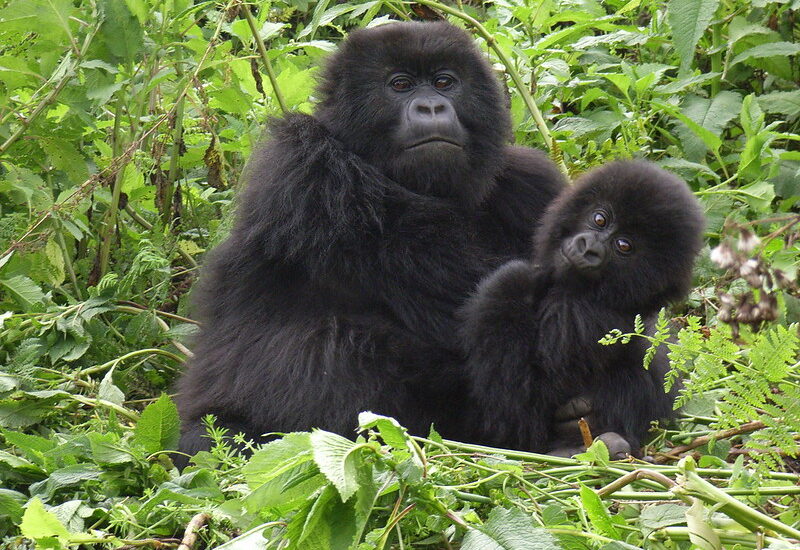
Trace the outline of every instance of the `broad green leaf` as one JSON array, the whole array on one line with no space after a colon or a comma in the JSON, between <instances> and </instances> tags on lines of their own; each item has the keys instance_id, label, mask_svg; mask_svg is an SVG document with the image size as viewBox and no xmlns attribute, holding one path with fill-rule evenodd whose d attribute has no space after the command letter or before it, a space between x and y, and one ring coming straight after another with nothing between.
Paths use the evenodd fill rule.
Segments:
<instances>
[{"instance_id":1,"label":"broad green leaf","mask_svg":"<svg viewBox=\"0 0 800 550\"><path fill-rule=\"evenodd\" d=\"M145 408L135 428L133 441L144 449L146 453L151 454L163 450L171 450L176 448L180 436L179 419L176 405L166 394L162 394L159 399Z\"/></svg>"},{"instance_id":2,"label":"broad green leaf","mask_svg":"<svg viewBox=\"0 0 800 550\"><path fill-rule=\"evenodd\" d=\"M690 67L694 56L697 43L709 25L719 4L719 0L669 0L667 7L667 16L672 32L674 45L680 59L680 73L685 73Z\"/></svg>"},{"instance_id":3,"label":"broad green leaf","mask_svg":"<svg viewBox=\"0 0 800 550\"><path fill-rule=\"evenodd\" d=\"M583 507L594 528L600 534L615 539L621 539L620 534L606 508L602 501L595 491L581 483L580 490L580 496Z\"/></svg>"},{"instance_id":4,"label":"broad green leaf","mask_svg":"<svg viewBox=\"0 0 800 550\"><path fill-rule=\"evenodd\" d=\"M721 91L713 99L709 99L694 95L688 96L682 106L681 113L715 136L721 136L726 126L739 114L743 100L740 95L734 92L726 91ZM707 148L715 149L712 145L716 143L716 139L706 144L704 136L709 135L704 133L696 133L695 129L687 126L679 133L682 139L682 147L691 161L700 161L705 155Z\"/></svg>"},{"instance_id":5,"label":"broad green leaf","mask_svg":"<svg viewBox=\"0 0 800 550\"><path fill-rule=\"evenodd\" d=\"M33 29L47 39L60 44L64 42L71 33L70 17L74 15L75 9L71 0L14 0L4 8L0 10L0 32L10 31L24 33L29 33Z\"/></svg>"},{"instance_id":6,"label":"broad green leaf","mask_svg":"<svg viewBox=\"0 0 800 550\"><path fill-rule=\"evenodd\" d=\"M361 412L358 417L358 422L361 429L377 428L384 442L396 449L403 450L408 450L408 436L405 429L393 418L375 414L370 412Z\"/></svg>"},{"instance_id":7,"label":"broad green leaf","mask_svg":"<svg viewBox=\"0 0 800 550\"><path fill-rule=\"evenodd\" d=\"M357 460L358 454L354 453L360 446L349 440L337 434L320 430L316 430L311 433L310 438L313 450L313 457L320 470L335 486L338 490L342 501L346 501L358 490L357 473Z\"/></svg>"},{"instance_id":8,"label":"broad green leaf","mask_svg":"<svg viewBox=\"0 0 800 550\"><path fill-rule=\"evenodd\" d=\"M69 533L65 526L50 512L44 508L42 501L38 498L33 498L28 504L25 510L20 526L20 531L23 536L35 540L54 537L64 540L69 539Z\"/></svg>"},{"instance_id":9,"label":"broad green leaf","mask_svg":"<svg viewBox=\"0 0 800 550\"><path fill-rule=\"evenodd\" d=\"M729 66L732 67L738 63L752 59L773 57L782 56L780 57L792 56L800 53L800 44L788 42L773 42L755 46L746 50L738 55L731 61Z\"/></svg>"},{"instance_id":10,"label":"broad green leaf","mask_svg":"<svg viewBox=\"0 0 800 550\"><path fill-rule=\"evenodd\" d=\"M124 393L114 383L112 378L114 369L108 371L101 381L98 390L98 398L119 405L123 404L125 397Z\"/></svg>"},{"instance_id":11,"label":"broad green leaf","mask_svg":"<svg viewBox=\"0 0 800 550\"><path fill-rule=\"evenodd\" d=\"M701 550L722 550L721 542L718 536L711 526L710 522L707 518L702 502L698 499L695 499L691 507L685 509L685 515L688 528L690 541Z\"/></svg>"},{"instance_id":12,"label":"broad green leaf","mask_svg":"<svg viewBox=\"0 0 800 550\"><path fill-rule=\"evenodd\" d=\"M249 486L253 488L265 483L290 470L312 459L310 434L304 433L290 433L279 439L268 443L255 452L243 469L242 472Z\"/></svg>"},{"instance_id":13,"label":"broad green leaf","mask_svg":"<svg viewBox=\"0 0 800 550\"><path fill-rule=\"evenodd\" d=\"M128 8L125 2L118 0L100 0L99 4L104 13L104 20L95 40L104 45L111 56L129 62L134 62L143 44L143 30L138 20ZM109 58L104 61L111 61Z\"/></svg>"},{"instance_id":14,"label":"broad green leaf","mask_svg":"<svg viewBox=\"0 0 800 550\"><path fill-rule=\"evenodd\" d=\"M559 550L560 546L554 537L543 529L535 528L532 519L518 508L508 509L497 507L490 512L487 522L478 528L469 531L464 538L461 550Z\"/></svg>"},{"instance_id":15,"label":"broad green leaf","mask_svg":"<svg viewBox=\"0 0 800 550\"><path fill-rule=\"evenodd\" d=\"M21 493L8 489L0 488L0 518L5 517L10 518L12 522L17 523L21 520L24 512L23 505L26 501L26 497Z\"/></svg>"},{"instance_id":16,"label":"broad green leaf","mask_svg":"<svg viewBox=\"0 0 800 550\"><path fill-rule=\"evenodd\" d=\"M132 14L136 16L140 24L145 25L150 8L148 4L147 0L125 0L125 3ZM162 15L163 18L163 12Z\"/></svg>"},{"instance_id":17,"label":"broad green leaf","mask_svg":"<svg viewBox=\"0 0 800 550\"><path fill-rule=\"evenodd\" d=\"M765 112L786 115L790 121L800 117L800 90L794 90L792 91L782 91L774 92L758 96L757 100L760 106Z\"/></svg>"},{"instance_id":18,"label":"broad green leaf","mask_svg":"<svg viewBox=\"0 0 800 550\"><path fill-rule=\"evenodd\" d=\"M48 138L40 138L39 143L47 155L49 160L55 168L66 173L71 183L77 185L83 184L89 178L89 173L86 161L73 144L62 139Z\"/></svg>"},{"instance_id":19,"label":"broad green leaf","mask_svg":"<svg viewBox=\"0 0 800 550\"><path fill-rule=\"evenodd\" d=\"M42 290L36 283L26 276L18 275L7 279L0 279L0 284L5 290L20 306L26 310L33 309L35 305L40 305L44 303L45 296Z\"/></svg>"},{"instance_id":20,"label":"broad green leaf","mask_svg":"<svg viewBox=\"0 0 800 550\"><path fill-rule=\"evenodd\" d=\"M275 527L274 522L268 522L254 528L223 544L215 547L213 550L266 550L268 542L264 535L265 531Z\"/></svg>"}]
</instances>

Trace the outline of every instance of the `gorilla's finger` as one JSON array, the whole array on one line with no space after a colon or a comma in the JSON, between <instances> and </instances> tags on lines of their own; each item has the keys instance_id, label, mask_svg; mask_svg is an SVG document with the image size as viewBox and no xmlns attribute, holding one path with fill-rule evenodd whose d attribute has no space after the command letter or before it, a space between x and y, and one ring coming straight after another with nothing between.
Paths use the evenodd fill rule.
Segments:
<instances>
[{"instance_id":1,"label":"gorilla's finger","mask_svg":"<svg viewBox=\"0 0 800 550\"><path fill-rule=\"evenodd\" d=\"M566 421L564 420L576 421L582 417L588 416L592 411L592 405L590 399L584 396L580 396L571 399L568 402L557 409L554 414L554 419L557 421Z\"/></svg>"},{"instance_id":2,"label":"gorilla's finger","mask_svg":"<svg viewBox=\"0 0 800 550\"><path fill-rule=\"evenodd\" d=\"M627 456L633 454L631 447L627 440L617 433L615 432L607 432L600 435L598 439L604 442L609 451L609 455L612 460L619 460L627 458Z\"/></svg>"}]
</instances>

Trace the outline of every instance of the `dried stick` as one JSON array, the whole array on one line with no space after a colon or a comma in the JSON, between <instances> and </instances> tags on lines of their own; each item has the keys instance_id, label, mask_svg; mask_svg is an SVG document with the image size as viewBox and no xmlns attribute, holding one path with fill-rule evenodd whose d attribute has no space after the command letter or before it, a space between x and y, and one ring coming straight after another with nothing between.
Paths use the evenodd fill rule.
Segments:
<instances>
[{"instance_id":1,"label":"dried stick","mask_svg":"<svg viewBox=\"0 0 800 550\"><path fill-rule=\"evenodd\" d=\"M712 440L727 439L734 436L752 432L764 428L765 424L760 421L753 421L734 428L715 432L711 434L698 437L688 444L676 447L656 458L656 462L661 463L671 459L676 459L680 454L696 448L705 444Z\"/></svg>"},{"instance_id":2,"label":"dried stick","mask_svg":"<svg viewBox=\"0 0 800 550\"><path fill-rule=\"evenodd\" d=\"M197 539L197 531L203 527L210 518L210 514L206 513L198 513L189 522L185 530L183 538L177 550L192 550L193 547Z\"/></svg>"}]
</instances>

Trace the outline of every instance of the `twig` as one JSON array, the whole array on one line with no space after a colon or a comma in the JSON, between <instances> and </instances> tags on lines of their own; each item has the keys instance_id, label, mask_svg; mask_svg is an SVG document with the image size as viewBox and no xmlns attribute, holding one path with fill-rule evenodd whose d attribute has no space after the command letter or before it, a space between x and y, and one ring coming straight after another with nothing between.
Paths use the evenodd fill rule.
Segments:
<instances>
[{"instance_id":1,"label":"twig","mask_svg":"<svg viewBox=\"0 0 800 550\"><path fill-rule=\"evenodd\" d=\"M676 458L683 453L701 446L712 440L726 439L734 436L752 432L764 428L765 424L760 421L754 421L742 425L738 427L715 432L714 433L698 437L688 444L676 447L665 453L657 457L656 462L662 463L668 460Z\"/></svg>"},{"instance_id":2,"label":"twig","mask_svg":"<svg viewBox=\"0 0 800 550\"><path fill-rule=\"evenodd\" d=\"M197 539L197 531L203 527L210 518L210 514L206 513L197 513L190 521L185 530L183 539L178 547L178 550L191 550L193 547Z\"/></svg>"},{"instance_id":3,"label":"twig","mask_svg":"<svg viewBox=\"0 0 800 550\"><path fill-rule=\"evenodd\" d=\"M583 442L584 447L587 448L592 445L593 439L591 431L588 422L582 417L578 420L578 424L581 434Z\"/></svg>"},{"instance_id":4,"label":"twig","mask_svg":"<svg viewBox=\"0 0 800 550\"><path fill-rule=\"evenodd\" d=\"M645 469L638 469L621 477L596 491L599 497L603 498L612 494L618 490L638 480L644 479L648 479L659 483L668 489L677 486L677 483L668 477L656 471Z\"/></svg>"},{"instance_id":5,"label":"twig","mask_svg":"<svg viewBox=\"0 0 800 550\"><path fill-rule=\"evenodd\" d=\"M2 154L14 143L20 138L34 121L58 96L66 85L75 75L75 71L83 59L95 35L99 29L100 22L87 35L82 46L71 67L65 71L64 75L61 79L51 91L34 109L29 116L20 121L20 126L0 147L0 154Z\"/></svg>"}]
</instances>

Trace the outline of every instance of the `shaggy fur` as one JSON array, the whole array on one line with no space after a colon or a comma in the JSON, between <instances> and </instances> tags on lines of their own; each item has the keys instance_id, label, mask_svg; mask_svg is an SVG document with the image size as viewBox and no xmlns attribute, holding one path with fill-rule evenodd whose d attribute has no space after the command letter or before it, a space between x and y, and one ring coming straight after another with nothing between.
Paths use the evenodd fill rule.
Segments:
<instances>
[{"instance_id":1,"label":"shaggy fur","mask_svg":"<svg viewBox=\"0 0 800 550\"><path fill-rule=\"evenodd\" d=\"M182 420L181 450L190 454L208 446L199 418L212 412L224 426L260 441L262 433L323 428L350 436L356 426L357 413L364 410L395 416L415 433L425 433L432 422L449 438L466 435L462 419L468 396L455 314L484 275L507 260L531 255L530 231L563 185L559 172L541 152L507 145L511 132L505 99L487 61L464 32L445 23L402 23L354 32L328 62L316 115L291 114L271 123L269 140L253 157L231 236L209 256L194 300L202 326L188 370L180 380L178 404ZM397 68L423 76L444 67L458 74L458 85L447 91L468 138L461 152L448 155L413 154L398 148L395 129L404 110L394 95L387 92L386 77Z\"/></svg>"},{"instance_id":2,"label":"shaggy fur","mask_svg":"<svg viewBox=\"0 0 800 550\"><path fill-rule=\"evenodd\" d=\"M593 433L618 432L635 452L651 421L670 416L674 396L663 391L663 378L669 363L660 351L647 371L641 365L647 342L636 337L629 343L604 346L597 342L612 328L632 333L636 313L650 319L664 304L684 298L690 286L693 260L699 249L704 221L699 205L683 181L646 162L615 162L589 172L550 205L536 234L536 262L511 261L485 280L462 313L465 319L464 338L469 355L468 372L475 385L474 398L482 414L479 439L500 446L537 451L577 445L580 441L552 441L554 407L575 396L587 396L594 412L589 419ZM584 233L606 248L603 265L579 268L568 259L570 242ZM628 239L633 248L627 255L612 247L617 238ZM603 212L606 226L601 228L593 221L595 212ZM572 252L582 262L585 257Z\"/></svg>"}]
</instances>

